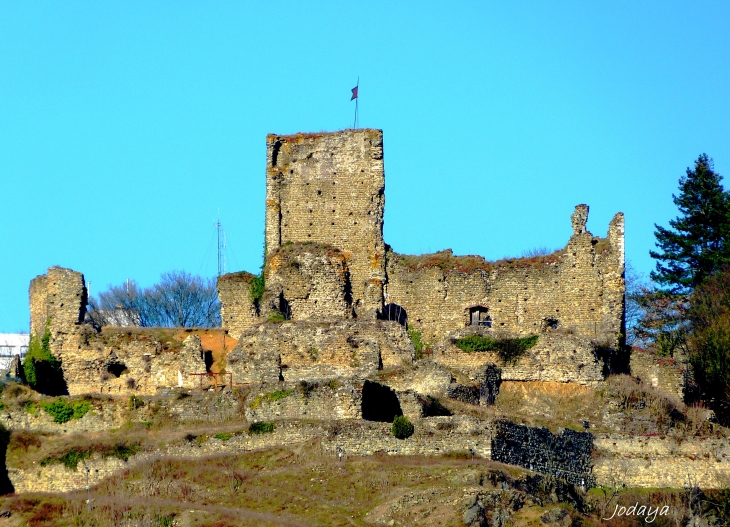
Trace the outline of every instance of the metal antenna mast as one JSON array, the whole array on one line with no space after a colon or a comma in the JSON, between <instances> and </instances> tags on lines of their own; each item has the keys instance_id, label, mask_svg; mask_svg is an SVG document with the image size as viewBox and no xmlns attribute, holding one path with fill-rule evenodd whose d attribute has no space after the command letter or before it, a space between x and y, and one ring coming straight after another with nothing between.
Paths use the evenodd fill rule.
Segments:
<instances>
[{"instance_id":1,"label":"metal antenna mast","mask_svg":"<svg viewBox=\"0 0 730 527\"><path fill-rule=\"evenodd\" d=\"M225 273L225 261L223 253L225 248L225 236L223 232L221 223L219 217L216 224L217 236L217 245L218 253L217 251L218 261L218 277Z\"/></svg>"}]
</instances>

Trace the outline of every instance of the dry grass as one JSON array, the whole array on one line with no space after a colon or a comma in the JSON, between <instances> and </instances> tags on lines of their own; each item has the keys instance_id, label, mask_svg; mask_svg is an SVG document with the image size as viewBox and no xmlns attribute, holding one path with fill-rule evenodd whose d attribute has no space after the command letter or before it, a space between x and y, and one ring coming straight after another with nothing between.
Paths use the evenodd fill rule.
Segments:
<instances>
[{"instance_id":1,"label":"dry grass","mask_svg":"<svg viewBox=\"0 0 730 527\"><path fill-rule=\"evenodd\" d=\"M459 526L463 512L460 498L465 485L489 484L486 475L498 466L484 460L378 456L351 458L339 463L336 457L324 455L316 442L289 448L276 448L234 456L222 456L201 460L161 460L138 467L105 481L91 491L92 501L90 513L85 509L86 492L70 493L62 497L35 495L6 498L2 507L24 517L27 525L94 525L98 526L165 525L163 518L171 518L175 525L203 526L256 525L310 525L314 526L365 525L367 513L408 493L427 496L442 495L446 498L426 505L419 524L428 525L431 519L438 519L440 526ZM386 507L392 518L404 525L415 525L411 509Z\"/></svg>"},{"instance_id":2,"label":"dry grass","mask_svg":"<svg viewBox=\"0 0 730 527\"><path fill-rule=\"evenodd\" d=\"M13 525L44 526L154 526L205 527L252 526L364 526L373 524L461 526L464 511L472 502L476 493L498 495L503 505L518 503L508 524L517 527L544 525L539 519L545 512L558 506L567 510L576 525L611 526L642 525L638 523L621 523L622 519L601 523L599 504L601 493L596 489L586 497L596 507L582 516L570 503L558 503L553 491L514 466L505 474L502 465L483 460L387 456L381 455L346 459L340 463L335 456L324 455L318 443L249 452L236 456L221 456L200 460L159 460L120 474L91 489L91 503L87 505L85 490L58 496L34 494L1 498L0 509L12 511ZM625 490L618 494L618 503L627 506L637 502L658 506L669 505L678 526L688 515L686 492L681 490ZM729 492L704 496L706 502L726 504ZM523 492L530 492L528 500L514 497Z\"/></svg>"},{"instance_id":3,"label":"dry grass","mask_svg":"<svg viewBox=\"0 0 730 527\"><path fill-rule=\"evenodd\" d=\"M591 433L612 432L649 435L673 435L677 437L723 435L727 430L706 421L707 410L701 407L685 407L681 402L672 400L650 387L640 383L626 375L609 376L605 385L599 389L572 383L542 382L502 382L495 406L481 407L443 398L442 403L454 414L468 415L487 420L503 418L533 426L544 426L554 431L558 428L569 428L583 431L583 421L589 421Z\"/></svg>"},{"instance_id":4,"label":"dry grass","mask_svg":"<svg viewBox=\"0 0 730 527\"><path fill-rule=\"evenodd\" d=\"M450 248L433 254L413 255L405 255L394 253L389 253L388 258L396 264L405 267L409 270L414 271L431 268L437 268L447 272L452 271L464 273L472 273L479 270L489 272L493 270L502 271L517 268L537 268L556 264L564 252L563 248L549 254L543 254L526 257L505 258L492 262L477 255L455 256Z\"/></svg>"}]
</instances>

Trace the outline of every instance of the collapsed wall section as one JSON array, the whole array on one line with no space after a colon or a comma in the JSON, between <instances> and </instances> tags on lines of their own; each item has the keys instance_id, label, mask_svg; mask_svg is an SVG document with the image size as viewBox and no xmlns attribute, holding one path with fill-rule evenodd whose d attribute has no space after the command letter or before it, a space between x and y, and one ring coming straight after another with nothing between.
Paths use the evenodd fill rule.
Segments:
<instances>
[{"instance_id":1,"label":"collapsed wall section","mask_svg":"<svg viewBox=\"0 0 730 527\"><path fill-rule=\"evenodd\" d=\"M501 370L500 380L509 381L572 382L587 385L594 385L604 380L607 366L589 339L561 331L552 331L540 334L537 343L512 360L505 361L498 351L462 351L455 344L459 339L475 335L497 339L508 338L509 334L484 328L464 328L450 333L442 342L432 347L432 361L455 372L460 372L476 380L487 365L497 364Z\"/></svg>"},{"instance_id":2,"label":"collapsed wall section","mask_svg":"<svg viewBox=\"0 0 730 527\"><path fill-rule=\"evenodd\" d=\"M177 387L191 389L198 387L199 378L190 374L205 373L206 369L201 341L199 335L190 335L181 342L173 337L174 329L160 328L106 328L98 334L87 324L64 340L56 355L61 361L69 395L78 395L88 393L154 395L161 390Z\"/></svg>"},{"instance_id":3,"label":"collapsed wall section","mask_svg":"<svg viewBox=\"0 0 730 527\"><path fill-rule=\"evenodd\" d=\"M243 331L259 322L257 307L252 289L252 284L256 277L252 274L247 272L238 272L223 275L218 277L217 284L218 297L221 304L221 325L228 330L230 336L235 339L239 338Z\"/></svg>"},{"instance_id":4,"label":"collapsed wall section","mask_svg":"<svg viewBox=\"0 0 730 527\"><path fill-rule=\"evenodd\" d=\"M265 240L268 255L287 242L311 242L331 245L342 251L347 260L352 288L352 305L357 315L374 319L383 304L382 289L385 278L385 247L382 234L384 205L384 190L383 141L381 130L359 129L332 133L304 134L281 136L272 134L267 137L266 208Z\"/></svg>"},{"instance_id":5,"label":"collapsed wall section","mask_svg":"<svg viewBox=\"0 0 730 527\"><path fill-rule=\"evenodd\" d=\"M448 332L474 324L497 329L517 335L528 335L560 328L615 348L619 346L623 333L624 256L623 251L623 214L618 213L610 223L608 238L596 238L584 228L589 207L579 204L572 218L573 234L565 248L550 255L490 262L478 256L456 257L449 250L430 255L410 256L387 252L387 268L386 305L398 305L407 315L407 323L423 331L425 339L433 341L443 338Z\"/></svg>"},{"instance_id":6,"label":"collapsed wall section","mask_svg":"<svg viewBox=\"0 0 730 527\"><path fill-rule=\"evenodd\" d=\"M87 291L83 274L69 269L51 266L46 273L31 280L29 291L31 334L41 339L47 327L50 333L49 350L61 363L65 390L71 395L89 393L118 393L155 394L161 389L176 387L193 388L197 381L189 374L207 371L199 336L190 336L184 342L171 337L172 330L141 328L105 328L101 332L91 324L84 323L87 301Z\"/></svg>"}]
</instances>

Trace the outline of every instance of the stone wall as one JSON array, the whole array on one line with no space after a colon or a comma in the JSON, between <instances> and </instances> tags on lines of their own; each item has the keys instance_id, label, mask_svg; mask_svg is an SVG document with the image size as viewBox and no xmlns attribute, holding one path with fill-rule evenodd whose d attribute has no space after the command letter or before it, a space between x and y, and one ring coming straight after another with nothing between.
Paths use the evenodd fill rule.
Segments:
<instances>
[{"instance_id":1,"label":"stone wall","mask_svg":"<svg viewBox=\"0 0 730 527\"><path fill-rule=\"evenodd\" d=\"M730 486L730 443L724 438L675 438L651 436L630 436L613 434L611 435L597 435L594 442L596 450L596 459L593 473L598 485L615 486L624 484L631 487L663 487L682 488L688 485L699 486L704 489L711 488L725 488Z\"/></svg>"},{"instance_id":2,"label":"stone wall","mask_svg":"<svg viewBox=\"0 0 730 527\"><path fill-rule=\"evenodd\" d=\"M639 380L675 400L684 400L686 383L688 372L688 365L679 360L667 357L661 357L642 349L634 348L631 353L630 362L630 374Z\"/></svg>"},{"instance_id":3,"label":"stone wall","mask_svg":"<svg viewBox=\"0 0 730 527\"><path fill-rule=\"evenodd\" d=\"M288 243L269 253L267 260L265 281L266 289L262 303L261 316L266 318L269 313L278 311L290 320L338 320L352 317L352 311L349 272L346 259L343 253L332 246L309 243Z\"/></svg>"},{"instance_id":4,"label":"stone wall","mask_svg":"<svg viewBox=\"0 0 730 527\"><path fill-rule=\"evenodd\" d=\"M266 421L286 419L312 419L325 420L358 419L362 416L362 382L332 380L327 382L317 383L280 383L275 386L263 386L254 391L249 395L245 412L246 419L250 421ZM283 396L275 398L271 394L278 394Z\"/></svg>"},{"instance_id":5,"label":"stone wall","mask_svg":"<svg viewBox=\"0 0 730 527\"><path fill-rule=\"evenodd\" d=\"M470 325L472 310L483 310L491 319L492 327L518 335L541 333L555 327L572 331L577 336L600 341L610 347L617 347L623 335L624 257L624 214L618 213L610 223L607 239L595 237L585 229L588 207L580 204L572 216L573 234L565 248L550 255L489 262L478 256L455 257L449 250L431 255L413 256L400 255L390 251L386 253L387 268L386 303L403 307L407 315L408 323L422 331L426 340L437 341L449 332Z\"/></svg>"},{"instance_id":6,"label":"stone wall","mask_svg":"<svg viewBox=\"0 0 730 527\"><path fill-rule=\"evenodd\" d=\"M413 345L404 328L395 322L350 320L337 322L289 321L280 323L270 322L248 330L242 334L238 345L229 353L227 361L227 371L232 372L234 383L274 383L280 380L294 382L341 377L366 377L382 369L388 369L412 364L415 351Z\"/></svg>"},{"instance_id":7,"label":"stone wall","mask_svg":"<svg viewBox=\"0 0 730 527\"><path fill-rule=\"evenodd\" d=\"M106 328L100 331L90 324L83 323L87 299L87 293L83 274L69 269L51 267L47 273L32 280L30 286L31 331L40 338L43 334L47 323L51 334L50 352L61 361L65 383L69 394L102 393L154 394L161 389L175 387L195 388L198 380L188 374L206 372L206 366L199 336L193 334L183 342L177 341L170 333L175 330L131 328Z\"/></svg>"},{"instance_id":8,"label":"stone wall","mask_svg":"<svg viewBox=\"0 0 730 527\"><path fill-rule=\"evenodd\" d=\"M475 381L480 371L490 364L498 364L501 369L501 380L520 381L576 382L582 384L591 385L604 380L604 364L597 354L594 345L586 338L561 331L553 331L540 334L536 345L529 349L513 364L504 364L496 352L464 352L453 343L458 339L474 334L500 339L510 335L495 329L471 327L449 333L442 343L433 347L432 360L438 364L465 374Z\"/></svg>"},{"instance_id":9,"label":"stone wall","mask_svg":"<svg viewBox=\"0 0 730 527\"><path fill-rule=\"evenodd\" d=\"M218 277L217 284L218 297L221 303L221 325L228 330L230 336L237 340L243 331L259 322L257 307L252 300L251 293L251 283L255 276L246 272L231 273Z\"/></svg>"},{"instance_id":10,"label":"stone wall","mask_svg":"<svg viewBox=\"0 0 730 527\"><path fill-rule=\"evenodd\" d=\"M59 267L50 267L46 274L38 276L31 281L29 292L30 318L30 334L41 338L45 331L47 322L52 335L50 351L54 352L55 348L59 345L58 340L62 340L65 334L73 332L76 326L82 323L86 312L87 292L83 275L73 270Z\"/></svg>"},{"instance_id":11,"label":"stone wall","mask_svg":"<svg viewBox=\"0 0 730 527\"><path fill-rule=\"evenodd\" d=\"M491 449L491 456L493 460L524 467L533 471L554 476L569 482L586 488L595 485L592 473L592 463L593 435L588 432L577 432L564 428L554 434L544 427L534 428L502 420L495 423L495 431Z\"/></svg>"},{"instance_id":12,"label":"stone wall","mask_svg":"<svg viewBox=\"0 0 730 527\"><path fill-rule=\"evenodd\" d=\"M190 374L195 373L205 373L206 369L199 335L190 335L182 344L166 336L164 329L109 329L99 335L90 328L85 326L86 333L79 332L69 335L55 355L61 360L69 394L101 393L108 394L136 394L153 395L162 389L176 387L191 389L198 387L198 379Z\"/></svg>"},{"instance_id":13,"label":"stone wall","mask_svg":"<svg viewBox=\"0 0 730 527\"><path fill-rule=\"evenodd\" d=\"M266 236L267 256L286 242L312 242L331 245L341 250L347 259L352 287L352 304L358 316L368 315L372 320L383 305L382 288L385 278L384 260L385 248L382 235L384 203L383 139L381 130L359 129L332 133L302 134L282 136L272 134L267 137Z\"/></svg>"}]
</instances>

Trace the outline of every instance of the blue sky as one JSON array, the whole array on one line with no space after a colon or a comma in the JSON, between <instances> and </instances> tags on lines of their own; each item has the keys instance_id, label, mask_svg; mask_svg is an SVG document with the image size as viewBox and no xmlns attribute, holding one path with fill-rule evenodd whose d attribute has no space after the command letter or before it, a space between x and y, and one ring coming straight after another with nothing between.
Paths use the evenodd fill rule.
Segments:
<instances>
[{"instance_id":1,"label":"blue sky","mask_svg":"<svg viewBox=\"0 0 730 527\"><path fill-rule=\"evenodd\" d=\"M456 254L479 254L493 260L542 246L552 249L564 245L570 235L570 215L576 203L590 204L589 230L603 237L615 212L626 213L626 257L644 274L652 270L653 224L666 225L677 213L671 199L679 178L702 151L714 158L717 172L730 177L730 3L724 2L296 2L0 2L0 248L0 332L28 331L27 287L30 279L56 264L83 272L94 293L130 278L151 286L162 272L180 269L213 277L217 264L212 239L218 210L228 238L228 271L259 269L263 244L265 134L339 130L353 125L350 90L360 76L360 126L384 129L386 184L385 240L398 252L417 253L452 248Z\"/></svg>"}]
</instances>

